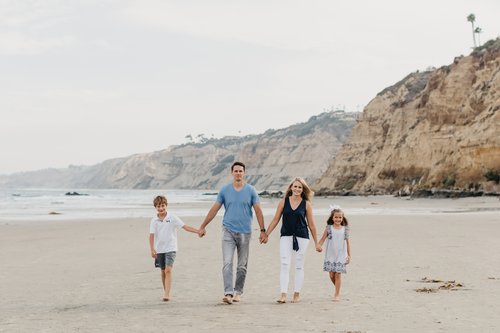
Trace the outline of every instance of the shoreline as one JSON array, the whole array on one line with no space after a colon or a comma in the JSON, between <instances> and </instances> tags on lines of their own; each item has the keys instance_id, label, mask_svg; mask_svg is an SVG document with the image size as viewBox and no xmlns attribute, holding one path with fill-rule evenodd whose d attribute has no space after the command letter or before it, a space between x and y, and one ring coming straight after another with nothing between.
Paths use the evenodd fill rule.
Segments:
<instances>
[{"instance_id":1,"label":"shoreline","mask_svg":"<svg viewBox=\"0 0 500 333\"><path fill-rule=\"evenodd\" d=\"M376 196L380 195L385 196L419 198L428 198L445 199L449 198L453 199L457 198L478 197L500 197L500 192L479 190L470 190L458 189L454 190L446 189L434 188L432 189L421 189L410 191L399 190L395 192L387 193L383 191L377 192L364 192L344 190L340 191L321 190L317 192L316 196L320 197L337 196Z\"/></svg>"},{"instance_id":2,"label":"shoreline","mask_svg":"<svg viewBox=\"0 0 500 333\"><path fill-rule=\"evenodd\" d=\"M367 196L335 196L313 197L312 202L314 214L320 216L328 214L330 205L338 204L345 210L347 215L361 216L366 215L432 215L460 213L467 213L500 212L500 198L494 197L475 197L453 198L426 198L398 197L387 195L371 195ZM21 210L22 214L11 217L0 216L0 224L33 223L47 223L51 221L105 220L122 219L149 219L154 212L153 206L139 201L135 207L123 209L119 207L81 207L81 203L73 207L68 204L57 209L50 207L46 207L46 213L39 212L26 216L26 210ZM168 204L168 209L174 211L181 217L204 218L209 208L215 202L215 197L209 200L194 202L173 202ZM273 216L278 202L280 198L264 198L260 201L265 215ZM222 217L224 209L220 209L218 216Z\"/></svg>"}]
</instances>

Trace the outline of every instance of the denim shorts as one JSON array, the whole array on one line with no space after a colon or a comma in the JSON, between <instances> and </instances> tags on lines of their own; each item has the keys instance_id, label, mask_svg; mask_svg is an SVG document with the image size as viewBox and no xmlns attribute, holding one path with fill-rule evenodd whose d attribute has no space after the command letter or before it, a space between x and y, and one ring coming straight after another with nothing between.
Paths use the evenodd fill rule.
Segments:
<instances>
[{"instance_id":1,"label":"denim shorts","mask_svg":"<svg viewBox=\"0 0 500 333\"><path fill-rule=\"evenodd\" d=\"M162 253L157 253L155 260L155 267L160 267L163 271L167 265L168 266L172 267L174 263L176 256L176 251L170 251L172 252Z\"/></svg>"}]
</instances>

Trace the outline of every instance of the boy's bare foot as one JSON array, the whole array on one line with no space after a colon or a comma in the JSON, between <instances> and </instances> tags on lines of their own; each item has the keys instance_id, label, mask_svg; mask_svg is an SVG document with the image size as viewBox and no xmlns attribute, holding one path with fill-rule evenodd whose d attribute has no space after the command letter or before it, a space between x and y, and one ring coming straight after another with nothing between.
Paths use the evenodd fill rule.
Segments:
<instances>
[{"instance_id":1,"label":"boy's bare foot","mask_svg":"<svg viewBox=\"0 0 500 333\"><path fill-rule=\"evenodd\" d=\"M241 297L240 294L235 294L233 298L232 299L233 302L239 302L241 301Z\"/></svg>"},{"instance_id":2,"label":"boy's bare foot","mask_svg":"<svg viewBox=\"0 0 500 333\"><path fill-rule=\"evenodd\" d=\"M293 298L292 303L296 303L300 302L300 293L296 292L295 291Z\"/></svg>"},{"instance_id":3,"label":"boy's bare foot","mask_svg":"<svg viewBox=\"0 0 500 333\"><path fill-rule=\"evenodd\" d=\"M286 303L286 298L287 294L285 293L281 293L281 295L279 299L276 301L281 304Z\"/></svg>"},{"instance_id":4,"label":"boy's bare foot","mask_svg":"<svg viewBox=\"0 0 500 333\"><path fill-rule=\"evenodd\" d=\"M228 304L232 304L233 300L232 299L232 295L228 294L229 295L225 295L222 300L224 303Z\"/></svg>"}]
</instances>

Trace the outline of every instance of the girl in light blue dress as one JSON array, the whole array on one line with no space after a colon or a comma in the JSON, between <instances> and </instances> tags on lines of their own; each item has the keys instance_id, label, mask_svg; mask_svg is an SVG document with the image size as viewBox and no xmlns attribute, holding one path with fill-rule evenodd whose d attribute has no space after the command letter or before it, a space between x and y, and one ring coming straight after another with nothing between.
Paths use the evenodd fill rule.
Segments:
<instances>
[{"instance_id":1,"label":"girl in light blue dress","mask_svg":"<svg viewBox=\"0 0 500 333\"><path fill-rule=\"evenodd\" d=\"M335 288L335 292L333 298L334 302L340 300L341 274L346 272L346 266L351 260L350 254L349 231L348 222L339 206L331 206L331 212L327 221L327 225L322 237L319 242L320 248L326 240L324 267L324 271L329 272L329 276Z\"/></svg>"}]
</instances>

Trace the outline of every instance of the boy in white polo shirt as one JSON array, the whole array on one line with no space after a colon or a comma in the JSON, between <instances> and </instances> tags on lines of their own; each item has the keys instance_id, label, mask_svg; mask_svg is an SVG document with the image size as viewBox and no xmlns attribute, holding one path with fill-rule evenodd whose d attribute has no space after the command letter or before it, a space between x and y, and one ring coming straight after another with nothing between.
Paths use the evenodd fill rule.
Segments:
<instances>
[{"instance_id":1,"label":"boy in white polo shirt","mask_svg":"<svg viewBox=\"0 0 500 333\"><path fill-rule=\"evenodd\" d=\"M157 212L157 216L152 219L150 225L150 233L149 240L151 255L155 260L155 266L161 268L161 275L164 292L163 301L169 301L170 297L171 282L172 276L172 267L175 260L177 248L177 229L182 228L187 231L197 234L199 230L184 224L182 220L174 214L167 212L167 199L163 196L157 196L153 202Z\"/></svg>"}]
</instances>

